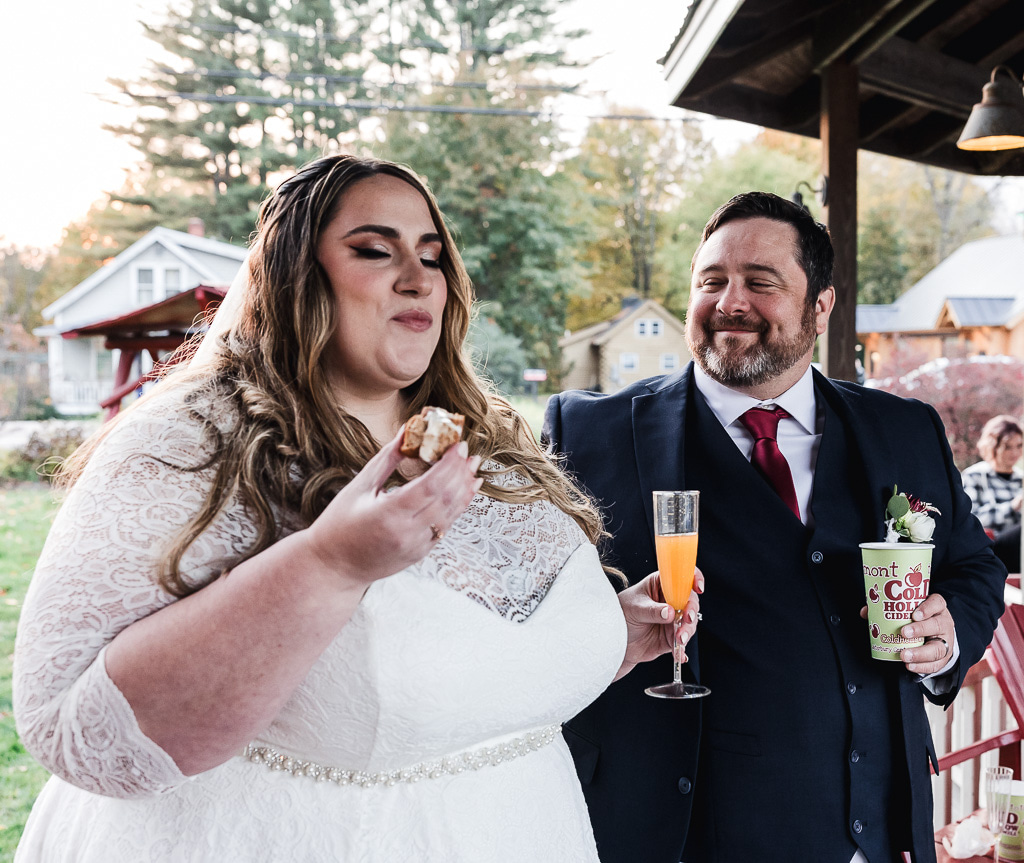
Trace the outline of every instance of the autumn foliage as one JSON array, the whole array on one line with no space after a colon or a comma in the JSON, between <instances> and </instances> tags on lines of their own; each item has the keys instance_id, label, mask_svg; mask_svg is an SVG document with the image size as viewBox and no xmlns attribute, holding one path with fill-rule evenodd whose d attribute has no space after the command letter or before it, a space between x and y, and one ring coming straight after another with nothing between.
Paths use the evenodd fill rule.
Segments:
<instances>
[{"instance_id":1,"label":"autumn foliage","mask_svg":"<svg viewBox=\"0 0 1024 863\"><path fill-rule=\"evenodd\" d=\"M957 466L960 470L980 459L976 446L983 424L994 415L1005 414L1020 417L1024 411L1024 359L1005 356L974 356L936 359L905 372L882 379L868 381L867 385L901 396L918 399L933 406L943 420Z\"/></svg>"}]
</instances>

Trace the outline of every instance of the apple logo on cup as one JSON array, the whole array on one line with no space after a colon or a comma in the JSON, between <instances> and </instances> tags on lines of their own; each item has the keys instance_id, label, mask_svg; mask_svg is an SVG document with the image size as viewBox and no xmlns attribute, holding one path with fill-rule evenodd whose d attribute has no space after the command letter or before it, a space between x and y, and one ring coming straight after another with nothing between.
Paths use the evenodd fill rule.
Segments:
<instances>
[{"instance_id":1,"label":"apple logo on cup","mask_svg":"<svg viewBox=\"0 0 1024 863\"><path fill-rule=\"evenodd\" d=\"M879 628L877 624L873 623L870 628L871 636L876 639L879 637L880 632Z\"/></svg>"},{"instance_id":2,"label":"apple logo on cup","mask_svg":"<svg viewBox=\"0 0 1024 863\"><path fill-rule=\"evenodd\" d=\"M912 570L905 575L905 580L907 584L913 587L919 587L921 584L923 579L923 575L921 571L921 565L919 562Z\"/></svg>"},{"instance_id":3,"label":"apple logo on cup","mask_svg":"<svg viewBox=\"0 0 1024 863\"><path fill-rule=\"evenodd\" d=\"M872 603L877 603L880 597L876 586L872 585L869 591L869 598Z\"/></svg>"}]
</instances>

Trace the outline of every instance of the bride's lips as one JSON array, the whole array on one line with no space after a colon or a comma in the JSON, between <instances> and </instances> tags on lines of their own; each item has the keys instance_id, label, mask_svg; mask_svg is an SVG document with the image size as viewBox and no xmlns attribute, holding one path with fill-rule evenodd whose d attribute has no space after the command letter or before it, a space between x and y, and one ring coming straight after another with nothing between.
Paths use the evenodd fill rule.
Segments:
<instances>
[{"instance_id":1,"label":"bride's lips","mask_svg":"<svg viewBox=\"0 0 1024 863\"><path fill-rule=\"evenodd\" d=\"M424 332L430 329L433 323L433 318L429 313L419 310L411 310L399 314L393 317L392 320L407 328L417 332Z\"/></svg>"}]
</instances>

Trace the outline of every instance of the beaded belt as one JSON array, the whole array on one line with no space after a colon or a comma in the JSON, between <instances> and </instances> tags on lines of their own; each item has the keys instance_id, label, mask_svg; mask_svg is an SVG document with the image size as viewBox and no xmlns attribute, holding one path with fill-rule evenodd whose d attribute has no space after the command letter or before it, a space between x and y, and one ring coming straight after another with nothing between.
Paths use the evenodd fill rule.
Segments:
<instances>
[{"instance_id":1,"label":"beaded belt","mask_svg":"<svg viewBox=\"0 0 1024 863\"><path fill-rule=\"evenodd\" d=\"M327 766L285 755L270 747L250 743L241 755L252 763L265 765L272 770L287 772L295 776L305 776L321 782L332 782L341 786L355 785L364 788L394 785L401 782L413 783L425 779L439 778L444 775L456 775L513 760L547 746L560 734L561 728L557 725L532 731L500 744L472 749L398 770L377 772L356 771Z\"/></svg>"}]
</instances>

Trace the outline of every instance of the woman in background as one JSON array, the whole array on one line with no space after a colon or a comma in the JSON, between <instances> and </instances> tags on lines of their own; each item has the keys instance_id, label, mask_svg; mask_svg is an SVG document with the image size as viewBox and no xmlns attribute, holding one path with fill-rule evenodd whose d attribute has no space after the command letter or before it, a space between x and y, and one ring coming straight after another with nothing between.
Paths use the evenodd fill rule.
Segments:
<instances>
[{"instance_id":1,"label":"woman in background","mask_svg":"<svg viewBox=\"0 0 1024 863\"><path fill-rule=\"evenodd\" d=\"M1020 531L1022 494L1024 476L1018 466L1024 445L1024 430L1018 420L1009 415L998 415L989 420L983 428L977 445L982 461L968 467L961 473L965 489L972 501L972 511L979 519L994 543L994 551L1011 573L1019 573L1021 538Z\"/></svg>"}]
</instances>

